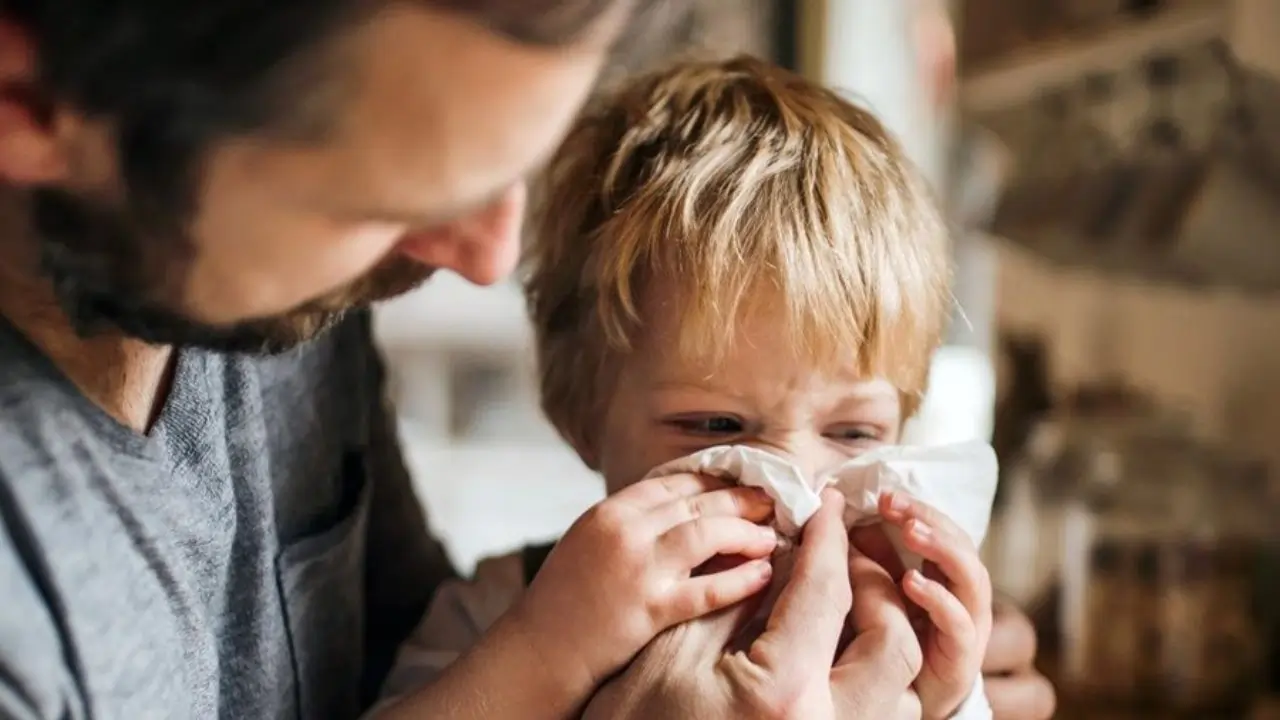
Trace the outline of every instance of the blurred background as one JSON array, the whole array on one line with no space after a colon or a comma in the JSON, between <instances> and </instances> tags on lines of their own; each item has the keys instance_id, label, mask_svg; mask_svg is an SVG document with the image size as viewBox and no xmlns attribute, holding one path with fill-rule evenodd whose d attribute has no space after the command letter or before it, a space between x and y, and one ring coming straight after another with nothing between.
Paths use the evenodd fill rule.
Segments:
<instances>
[{"instance_id":1,"label":"blurred background","mask_svg":"<svg viewBox=\"0 0 1280 720\"><path fill-rule=\"evenodd\" d=\"M881 115L931 179L955 226L957 320L933 368L932 390L908 437L924 444L983 437L994 441L1003 467L996 517L985 551L997 589L1032 613L1042 637L1042 661L1063 692L1062 718L1269 718L1268 695L1280 695L1280 522L1275 468L1280 461L1280 83L1280 0L694 0L686 13L639 30L609 75L614 77L664 61L677 53L758 54L848 92ZM464 573L481 557L554 538L603 493L599 482L560 441L538 412L528 326L515 284L482 290L442 275L416 293L378 309L377 333L388 360L406 455L436 531Z\"/></svg>"}]
</instances>

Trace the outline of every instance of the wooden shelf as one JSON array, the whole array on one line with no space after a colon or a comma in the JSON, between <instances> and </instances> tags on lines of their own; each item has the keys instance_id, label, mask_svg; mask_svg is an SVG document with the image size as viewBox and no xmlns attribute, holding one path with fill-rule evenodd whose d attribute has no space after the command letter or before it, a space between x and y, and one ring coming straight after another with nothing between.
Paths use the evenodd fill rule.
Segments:
<instances>
[{"instance_id":1,"label":"wooden shelf","mask_svg":"<svg viewBox=\"0 0 1280 720\"><path fill-rule=\"evenodd\" d=\"M1218 0L1170 10L1150 19L1132 21L1090 36L1046 42L1014 53L998 61L976 68L962 78L961 104L969 112L985 114L1013 107L1033 97L1043 89L1072 82L1091 72L1116 70L1154 53L1177 50L1223 37L1228 30L1231 7L1229 0Z\"/></svg>"}]
</instances>

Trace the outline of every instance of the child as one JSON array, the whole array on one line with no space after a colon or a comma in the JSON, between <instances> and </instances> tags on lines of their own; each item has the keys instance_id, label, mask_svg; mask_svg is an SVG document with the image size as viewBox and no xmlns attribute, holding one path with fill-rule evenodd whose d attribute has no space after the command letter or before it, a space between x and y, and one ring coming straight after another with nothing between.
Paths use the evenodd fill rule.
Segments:
<instances>
[{"instance_id":1,"label":"child","mask_svg":"<svg viewBox=\"0 0 1280 720\"><path fill-rule=\"evenodd\" d=\"M943 223L903 152L872 116L829 91L756 59L742 58L724 62L692 62L632 80L577 121L550 167L530 253L527 295L536 331L544 411L586 464L603 474L611 500L655 497L660 487L642 479L654 467L712 445L749 444L784 456L808 473L818 473L868 449L897 442L904 421L917 409L949 309L947 241ZM407 690L463 654L490 627L520 613L549 612L561 600L579 636L602 638L606 614L625 618L647 599L615 592L611 608L587 609L577 595L615 575L596 562L576 525L546 561L529 553L482 562L473 582L442 589L418 634L425 646L408 645L387 689L392 694ZM907 545L947 574L907 572L903 592L935 625L924 634L925 666L916 684L927 717L947 718L964 702L977 676L990 626L989 585L971 542L946 542L960 533L942 517L926 527L915 512L896 512L885 499L886 520L904 527ZM762 590L772 538L754 544L734 533L741 547L716 553L748 555L759 572L724 585L735 598ZM652 637L649 627L585 674L602 681ZM735 496L749 507L733 520L765 520L751 494ZM704 552L675 564L680 583L705 559ZM663 615L665 625L715 609L708 607ZM658 540L653 565L669 551Z\"/></svg>"}]
</instances>

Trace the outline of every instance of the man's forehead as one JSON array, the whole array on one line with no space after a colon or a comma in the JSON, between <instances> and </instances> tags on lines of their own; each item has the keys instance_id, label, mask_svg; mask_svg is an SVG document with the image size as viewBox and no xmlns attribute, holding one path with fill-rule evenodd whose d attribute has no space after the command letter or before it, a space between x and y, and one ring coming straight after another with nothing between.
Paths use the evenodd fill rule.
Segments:
<instances>
[{"instance_id":1,"label":"man's forehead","mask_svg":"<svg viewBox=\"0 0 1280 720\"><path fill-rule=\"evenodd\" d=\"M561 46L586 42L610 44L619 33L623 19L631 13L636 5L656 5L655 0L520 0L432 0L433 4L450 11L467 15L500 34L517 42L543 46Z\"/></svg>"}]
</instances>

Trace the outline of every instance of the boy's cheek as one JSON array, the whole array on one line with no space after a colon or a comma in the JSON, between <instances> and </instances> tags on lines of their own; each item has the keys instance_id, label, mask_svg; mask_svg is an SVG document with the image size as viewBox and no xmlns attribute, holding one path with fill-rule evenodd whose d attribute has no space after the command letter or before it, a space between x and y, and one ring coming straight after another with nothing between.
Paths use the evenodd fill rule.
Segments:
<instances>
[{"instance_id":1,"label":"boy's cheek","mask_svg":"<svg viewBox=\"0 0 1280 720\"><path fill-rule=\"evenodd\" d=\"M692 453L681 447L669 447L659 443L649 444L644 437L637 437L635 442L627 443L625 447L602 448L604 461L599 469L605 480L607 492L613 494L644 479L654 468Z\"/></svg>"}]
</instances>

